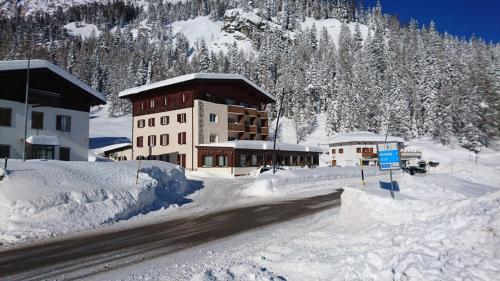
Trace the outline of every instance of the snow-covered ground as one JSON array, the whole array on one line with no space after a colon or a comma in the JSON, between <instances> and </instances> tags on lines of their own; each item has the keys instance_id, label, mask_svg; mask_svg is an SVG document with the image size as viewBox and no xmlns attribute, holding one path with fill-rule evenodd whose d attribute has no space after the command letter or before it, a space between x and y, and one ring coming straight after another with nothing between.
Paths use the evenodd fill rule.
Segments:
<instances>
[{"instance_id":1,"label":"snow-covered ground","mask_svg":"<svg viewBox=\"0 0 500 281\"><path fill-rule=\"evenodd\" d=\"M365 189L358 183L345 183L341 208L325 211L313 216L260 229L136 265L109 273L103 277L109 279L132 280L136 279L153 280L397 280L496 280L500 273L500 153L490 150L484 151L477 163L469 159L470 152L460 148L442 147L426 139L410 143L423 149L424 155L442 163L440 167L429 174L414 176L399 173L395 177L401 189L394 201L389 195L388 191L380 189L376 180L369 180ZM265 190L274 190L281 194L337 185L339 179L321 177L321 169L282 171L277 176L261 175L256 180L271 178ZM250 179L246 185L244 192L256 185L256 181ZM266 196L276 194L263 192L253 195Z\"/></svg>"},{"instance_id":2,"label":"snow-covered ground","mask_svg":"<svg viewBox=\"0 0 500 281\"><path fill-rule=\"evenodd\" d=\"M72 162L31 160L26 162L10 159L6 175L0 182L0 242L17 242L42 238L90 229L128 219L139 214L169 207L173 204L186 203L184 196L192 191L184 175L184 171L172 164L158 161L143 161L137 182L136 179L138 163L134 161L120 162Z\"/></svg>"}]
</instances>

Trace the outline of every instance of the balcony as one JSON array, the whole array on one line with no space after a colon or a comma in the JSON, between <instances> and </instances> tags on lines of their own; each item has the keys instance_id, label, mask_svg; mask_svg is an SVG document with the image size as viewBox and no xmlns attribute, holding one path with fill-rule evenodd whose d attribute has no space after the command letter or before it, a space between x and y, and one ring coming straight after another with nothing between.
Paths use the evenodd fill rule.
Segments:
<instances>
[{"instance_id":1,"label":"balcony","mask_svg":"<svg viewBox=\"0 0 500 281\"><path fill-rule=\"evenodd\" d=\"M269 131L268 127L257 127L257 133L260 134L264 135L268 135L268 131Z\"/></svg>"},{"instance_id":2,"label":"balcony","mask_svg":"<svg viewBox=\"0 0 500 281\"><path fill-rule=\"evenodd\" d=\"M361 156L363 157L361 158L368 159L373 159L378 157L378 154L377 153L369 152L362 152Z\"/></svg>"},{"instance_id":3,"label":"balcony","mask_svg":"<svg viewBox=\"0 0 500 281\"><path fill-rule=\"evenodd\" d=\"M231 131L241 132L245 132L245 125L243 124L229 123L228 126L228 130Z\"/></svg>"},{"instance_id":4,"label":"balcony","mask_svg":"<svg viewBox=\"0 0 500 281\"><path fill-rule=\"evenodd\" d=\"M262 119L268 119L268 113L265 111L257 111L257 117L261 118Z\"/></svg>"},{"instance_id":5,"label":"balcony","mask_svg":"<svg viewBox=\"0 0 500 281\"><path fill-rule=\"evenodd\" d=\"M245 115L246 111L244 107L232 105L228 105L227 107L228 109L228 113L236 114L241 115Z\"/></svg>"},{"instance_id":6,"label":"balcony","mask_svg":"<svg viewBox=\"0 0 500 281\"><path fill-rule=\"evenodd\" d=\"M256 134L257 132L257 127L253 125L246 125L245 128L245 132L247 132L251 134Z\"/></svg>"},{"instance_id":7,"label":"balcony","mask_svg":"<svg viewBox=\"0 0 500 281\"><path fill-rule=\"evenodd\" d=\"M258 113L256 109L250 108L246 108L246 115L253 117L257 117L258 114L256 113Z\"/></svg>"}]
</instances>

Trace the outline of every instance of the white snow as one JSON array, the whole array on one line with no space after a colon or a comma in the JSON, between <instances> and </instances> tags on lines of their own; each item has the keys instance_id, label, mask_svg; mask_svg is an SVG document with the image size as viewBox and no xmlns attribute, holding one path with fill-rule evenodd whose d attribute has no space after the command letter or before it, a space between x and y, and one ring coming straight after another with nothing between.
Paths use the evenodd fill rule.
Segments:
<instances>
[{"instance_id":1,"label":"white snow","mask_svg":"<svg viewBox=\"0 0 500 281\"><path fill-rule=\"evenodd\" d=\"M197 145L200 147L221 147L239 149L264 150L273 150L275 144L271 141L253 140L239 140L237 141L232 141L215 143L203 144ZM289 143L276 142L276 150L287 151L312 152L322 152L322 149L320 147L300 145Z\"/></svg>"},{"instance_id":2,"label":"white snow","mask_svg":"<svg viewBox=\"0 0 500 281\"><path fill-rule=\"evenodd\" d=\"M191 74L183 75L153 83L137 87L124 90L119 93L120 98L126 97L140 93L146 91L152 90L158 88L176 84L197 79L212 80L241 80L248 84L275 102L277 100L270 94L252 82L242 75L238 74L216 73L193 73Z\"/></svg>"},{"instance_id":3,"label":"white snow","mask_svg":"<svg viewBox=\"0 0 500 281\"><path fill-rule=\"evenodd\" d=\"M103 104L106 102L106 98L99 92L95 90L62 68L45 60L35 59L30 61L30 69L37 69L44 68L48 69L63 78L97 98L99 100L99 104ZM28 64L28 60L12 60L10 61L0 61L0 71L17 70L27 69Z\"/></svg>"},{"instance_id":4,"label":"white snow","mask_svg":"<svg viewBox=\"0 0 500 281\"><path fill-rule=\"evenodd\" d=\"M117 162L91 162L31 161L9 160L7 174L0 182L0 241L17 242L28 239L41 238L94 228L130 218L138 214L165 208L182 200L183 196L190 192L183 170L169 163L157 161L142 161L137 185L136 178L138 165L137 161Z\"/></svg>"},{"instance_id":5,"label":"white snow","mask_svg":"<svg viewBox=\"0 0 500 281\"><path fill-rule=\"evenodd\" d=\"M26 140L26 142L35 145L51 145L56 146L60 145L59 140L57 136L51 136L37 135L35 136L29 136Z\"/></svg>"},{"instance_id":6,"label":"white snow","mask_svg":"<svg viewBox=\"0 0 500 281\"><path fill-rule=\"evenodd\" d=\"M301 29L307 28L311 28L315 24L317 33L319 39L323 28L326 28L334 43L338 44L341 29L342 25L342 22L334 18L326 19L320 19L318 20L311 17L307 17L303 23L301 23ZM363 24L359 24L360 30L363 40L367 40L369 30L368 26ZM346 24L352 34L354 34L356 22L352 22Z\"/></svg>"},{"instance_id":7,"label":"white snow","mask_svg":"<svg viewBox=\"0 0 500 281\"><path fill-rule=\"evenodd\" d=\"M479 160L476 167L475 161L468 161L463 149L444 148L426 139L412 142L441 163L448 163L440 170L433 170L430 174L415 176L400 173L395 177L401 189L393 200L386 190L379 189L377 180L368 181L366 189L359 184L345 184L341 208L328 210L312 216L252 231L119 270L105 276L112 279L129 280L137 279L172 280L496 280L500 272L500 172L498 165L500 154L495 151L487 151ZM265 174L257 177L257 181L264 178L272 178L271 186L284 195L302 190L325 188L338 184L338 179L326 177L326 169L295 170L282 171L271 177ZM465 169L451 169L456 163L465 161ZM470 174L482 176L466 180ZM265 198L275 195L271 189ZM251 180L246 187L254 185Z\"/></svg>"},{"instance_id":8,"label":"white snow","mask_svg":"<svg viewBox=\"0 0 500 281\"><path fill-rule=\"evenodd\" d=\"M67 30L69 35L74 36L78 36L82 38L83 40L88 39L93 37L96 38L101 34L101 32L96 25L92 24L88 24L84 22L71 22L67 24L62 27Z\"/></svg>"}]
</instances>

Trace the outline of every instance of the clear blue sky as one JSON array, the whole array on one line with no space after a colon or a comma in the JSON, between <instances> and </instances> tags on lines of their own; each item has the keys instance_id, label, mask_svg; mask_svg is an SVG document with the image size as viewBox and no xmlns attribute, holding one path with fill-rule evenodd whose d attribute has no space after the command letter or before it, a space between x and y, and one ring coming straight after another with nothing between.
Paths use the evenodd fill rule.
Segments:
<instances>
[{"instance_id":1,"label":"clear blue sky","mask_svg":"<svg viewBox=\"0 0 500 281\"><path fill-rule=\"evenodd\" d=\"M381 0L383 12L389 14L397 16L403 24L408 23L411 18L416 19L420 25L425 24L427 27L432 19L436 23L438 31L444 32L469 39L474 34L488 42L500 43L500 0ZM359 2L363 1L365 6L372 7L376 4L376 0L356 0Z\"/></svg>"}]
</instances>

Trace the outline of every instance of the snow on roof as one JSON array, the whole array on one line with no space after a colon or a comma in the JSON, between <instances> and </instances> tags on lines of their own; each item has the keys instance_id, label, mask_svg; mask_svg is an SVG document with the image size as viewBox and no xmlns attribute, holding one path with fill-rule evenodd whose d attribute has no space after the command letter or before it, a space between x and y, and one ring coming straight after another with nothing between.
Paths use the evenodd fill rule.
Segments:
<instances>
[{"instance_id":1,"label":"snow on roof","mask_svg":"<svg viewBox=\"0 0 500 281\"><path fill-rule=\"evenodd\" d=\"M99 92L92 88L88 85L77 78L64 69L45 60L35 59L30 61L30 69L41 69L46 68L85 91L92 95L98 99L104 104L106 103L106 98ZM0 61L0 71L17 70L22 70L27 68L28 60L11 60L9 61Z\"/></svg>"},{"instance_id":2,"label":"snow on roof","mask_svg":"<svg viewBox=\"0 0 500 281\"><path fill-rule=\"evenodd\" d=\"M132 147L132 143L128 142L124 143L122 143L114 144L103 147L97 148L92 150L93 153L103 153L121 148Z\"/></svg>"},{"instance_id":3,"label":"snow on roof","mask_svg":"<svg viewBox=\"0 0 500 281\"><path fill-rule=\"evenodd\" d=\"M385 135L381 135L370 132L364 131L352 131L354 132L342 133L338 133L331 138L330 143L331 144L347 143L354 142L368 142L381 143L385 141ZM389 142L405 142L402 138L388 135L387 140Z\"/></svg>"},{"instance_id":4,"label":"snow on roof","mask_svg":"<svg viewBox=\"0 0 500 281\"><path fill-rule=\"evenodd\" d=\"M270 94L242 75L238 74L216 73L194 73L180 76L141 86L124 90L119 93L119 97L122 98L130 96L146 91L154 89L172 85L184 82L197 79L220 80L241 80L252 86L254 88L274 101L276 101L275 97Z\"/></svg>"},{"instance_id":5,"label":"snow on roof","mask_svg":"<svg viewBox=\"0 0 500 281\"><path fill-rule=\"evenodd\" d=\"M273 141L251 140L239 140L237 141L233 141L223 142L217 143L203 144L198 145L198 147L224 147L238 149L268 150L273 150ZM287 151L312 152L322 153L323 151L321 147L315 146L308 146L296 144L284 143L276 142L276 150Z\"/></svg>"},{"instance_id":6,"label":"snow on roof","mask_svg":"<svg viewBox=\"0 0 500 281\"><path fill-rule=\"evenodd\" d=\"M33 145L48 145L59 146L60 144L57 136L50 136L39 135L35 136L31 136L26 139L26 142Z\"/></svg>"}]
</instances>

